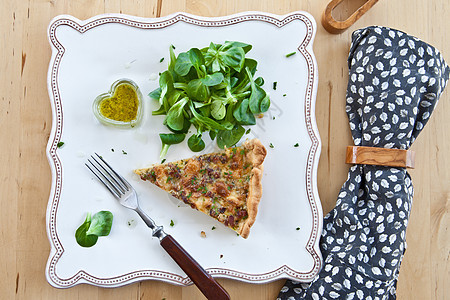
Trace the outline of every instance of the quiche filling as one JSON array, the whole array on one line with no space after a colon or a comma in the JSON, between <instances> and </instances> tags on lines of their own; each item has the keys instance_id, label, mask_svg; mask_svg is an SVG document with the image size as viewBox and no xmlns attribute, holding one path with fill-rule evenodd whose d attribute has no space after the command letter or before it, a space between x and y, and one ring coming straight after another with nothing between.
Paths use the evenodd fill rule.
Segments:
<instances>
[{"instance_id":1,"label":"quiche filling","mask_svg":"<svg viewBox=\"0 0 450 300\"><path fill-rule=\"evenodd\" d=\"M206 154L191 158L157 165L144 169L135 170L142 180L149 181L195 209L207 214L237 232L244 238L248 237L249 231L255 220L257 209L262 193L261 181L263 168L262 164L267 151L257 139L244 142L243 146L226 149L222 152Z\"/></svg>"}]
</instances>

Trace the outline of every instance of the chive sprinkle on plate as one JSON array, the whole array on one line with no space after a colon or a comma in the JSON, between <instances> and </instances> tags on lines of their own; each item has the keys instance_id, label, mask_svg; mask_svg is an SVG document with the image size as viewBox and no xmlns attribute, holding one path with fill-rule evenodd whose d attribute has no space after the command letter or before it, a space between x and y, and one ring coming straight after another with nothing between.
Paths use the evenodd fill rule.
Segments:
<instances>
[{"instance_id":1,"label":"chive sprinkle on plate","mask_svg":"<svg viewBox=\"0 0 450 300\"><path fill-rule=\"evenodd\" d=\"M288 57L292 56L296 54L296 52L292 52L287 54L286 53L286 57Z\"/></svg>"}]
</instances>

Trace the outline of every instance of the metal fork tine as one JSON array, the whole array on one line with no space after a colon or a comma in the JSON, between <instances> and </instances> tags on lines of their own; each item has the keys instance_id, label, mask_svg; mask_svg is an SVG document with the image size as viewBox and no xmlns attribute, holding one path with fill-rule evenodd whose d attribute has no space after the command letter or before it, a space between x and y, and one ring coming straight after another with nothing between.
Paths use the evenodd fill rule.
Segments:
<instances>
[{"instance_id":1,"label":"metal fork tine","mask_svg":"<svg viewBox=\"0 0 450 300\"><path fill-rule=\"evenodd\" d=\"M86 166L99 180L115 197L120 198L120 194L114 189L112 189L102 177L105 177L103 176L99 176L86 162ZM88 161L93 167L97 169L89 159L88 160Z\"/></svg>"},{"instance_id":2,"label":"metal fork tine","mask_svg":"<svg viewBox=\"0 0 450 300\"><path fill-rule=\"evenodd\" d=\"M121 186L113 183L110 179L110 178L114 180L115 181L113 177L109 174L105 168L101 166L97 160L92 156L91 157L104 171L103 173L93 162L88 159L88 163L89 161L91 164L103 178L104 179L109 183L109 186L113 188L116 192L116 193L119 197L123 194L125 193L125 192Z\"/></svg>"},{"instance_id":3,"label":"metal fork tine","mask_svg":"<svg viewBox=\"0 0 450 300\"><path fill-rule=\"evenodd\" d=\"M109 170L92 155L91 157L104 172L100 172L104 174L105 176L105 172L112 181L110 183L123 194L127 191L128 191L128 188L118 181L117 176L119 175L108 165ZM102 161L103 163L107 163L97 154L96 154Z\"/></svg>"},{"instance_id":4,"label":"metal fork tine","mask_svg":"<svg viewBox=\"0 0 450 300\"><path fill-rule=\"evenodd\" d=\"M113 178L119 185L122 184L121 186L127 190L128 191L131 186L128 182L109 165L101 156L96 153L95 154L110 170L120 181L121 182L119 182Z\"/></svg>"}]
</instances>

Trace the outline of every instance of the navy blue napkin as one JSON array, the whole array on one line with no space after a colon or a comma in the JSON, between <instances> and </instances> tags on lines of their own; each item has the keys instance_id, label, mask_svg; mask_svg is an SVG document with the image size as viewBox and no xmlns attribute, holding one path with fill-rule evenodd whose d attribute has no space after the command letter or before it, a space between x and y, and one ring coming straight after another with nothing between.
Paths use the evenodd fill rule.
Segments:
<instances>
[{"instance_id":1,"label":"navy blue napkin","mask_svg":"<svg viewBox=\"0 0 450 300\"><path fill-rule=\"evenodd\" d=\"M323 268L311 283L301 283L288 280L279 293L279 299L396 299L396 287L400 266L406 247L406 230L411 210L413 195L413 188L410 176L405 168L362 165L355 165L350 168L347 180L340 191L335 208L324 217L324 225L320 246L324 260ZM428 121L449 78L449 68L438 50L426 43L403 32L389 28L373 26L354 31L348 60L349 70L349 78L346 101L346 109L355 146L365 146L402 149L408 149Z\"/></svg>"}]
</instances>

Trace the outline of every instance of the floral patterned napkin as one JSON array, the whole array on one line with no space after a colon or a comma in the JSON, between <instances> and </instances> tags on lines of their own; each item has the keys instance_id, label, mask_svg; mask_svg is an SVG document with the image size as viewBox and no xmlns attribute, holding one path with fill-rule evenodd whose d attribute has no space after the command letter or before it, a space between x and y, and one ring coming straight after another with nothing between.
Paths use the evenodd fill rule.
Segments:
<instances>
[{"instance_id":1,"label":"floral patterned napkin","mask_svg":"<svg viewBox=\"0 0 450 300\"><path fill-rule=\"evenodd\" d=\"M410 176L404 168L363 165L355 165L350 168L347 180L340 191L335 208L325 216L320 246L324 260L324 267L311 283L306 284L288 280L279 293L279 299L395 299L397 278L406 246L406 230L411 210L413 194L413 188ZM349 79L347 91L346 107L353 139L355 145L387 148L408 149L428 121L449 78L449 69L438 50L426 43L401 31L383 27L373 26L354 31L348 60L349 68Z\"/></svg>"}]
</instances>

